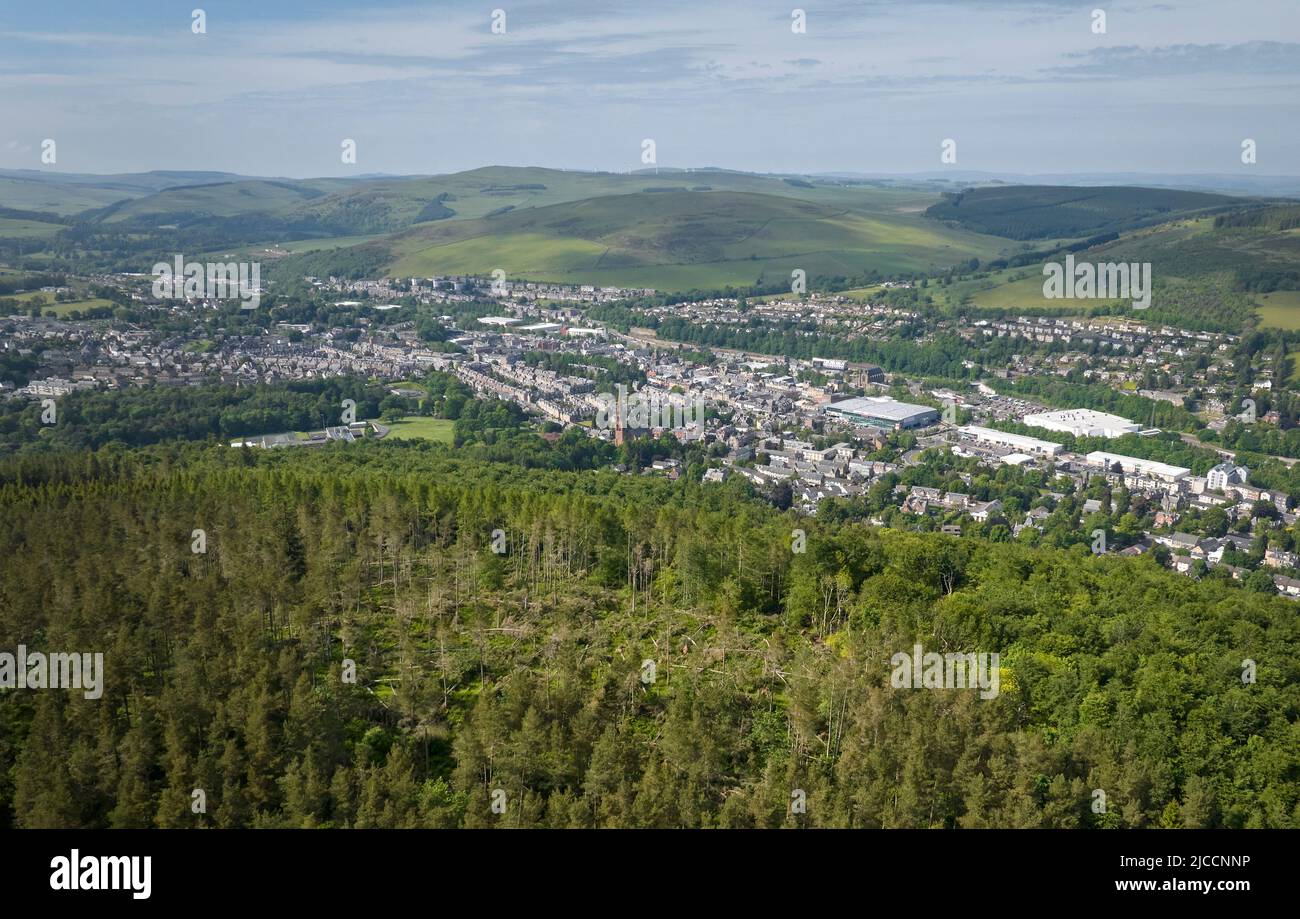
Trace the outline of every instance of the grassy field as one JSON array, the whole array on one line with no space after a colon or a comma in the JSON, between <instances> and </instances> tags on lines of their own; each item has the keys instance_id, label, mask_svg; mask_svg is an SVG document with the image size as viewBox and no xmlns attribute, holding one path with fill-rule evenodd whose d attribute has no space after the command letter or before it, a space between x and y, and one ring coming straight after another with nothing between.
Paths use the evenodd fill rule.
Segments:
<instances>
[{"instance_id":1,"label":"grassy field","mask_svg":"<svg viewBox=\"0 0 1300 919\"><path fill-rule=\"evenodd\" d=\"M276 247L293 253L311 251L340 248L363 244L382 237L382 235L365 235L361 236L341 237L332 237L324 239L306 239L289 241L276 244Z\"/></svg>"},{"instance_id":2,"label":"grassy field","mask_svg":"<svg viewBox=\"0 0 1300 919\"><path fill-rule=\"evenodd\" d=\"M91 208L102 207L129 196L129 192L107 188L59 183L6 176L0 176L0 206L30 211L42 211L68 216Z\"/></svg>"},{"instance_id":3,"label":"grassy field","mask_svg":"<svg viewBox=\"0 0 1300 919\"><path fill-rule=\"evenodd\" d=\"M989 289L975 290L971 293L971 300L977 307L1011 309L1033 312L1046 309L1056 310L1072 304L1090 306L1122 301L1049 299L1043 295L1043 284L1045 279L1038 267L1038 273L1005 282ZM1025 274L1022 269L1016 275Z\"/></svg>"},{"instance_id":4,"label":"grassy field","mask_svg":"<svg viewBox=\"0 0 1300 919\"><path fill-rule=\"evenodd\" d=\"M1300 291L1276 291L1266 294L1256 294L1255 299L1260 305L1257 311L1262 326L1287 330L1300 330Z\"/></svg>"},{"instance_id":5,"label":"grassy field","mask_svg":"<svg viewBox=\"0 0 1300 919\"><path fill-rule=\"evenodd\" d=\"M857 288L836 292L836 295L846 297L853 300L861 302L867 302L878 295L884 288L880 285L868 286L870 287Z\"/></svg>"},{"instance_id":6,"label":"grassy field","mask_svg":"<svg viewBox=\"0 0 1300 919\"><path fill-rule=\"evenodd\" d=\"M387 437L393 439L420 439L449 444L453 441L454 421L420 416L411 416L390 424L390 432Z\"/></svg>"},{"instance_id":7,"label":"grassy field","mask_svg":"<svg viewBox=\"0 0 1300 919\"><path fill-rule=\"evenodd\" d=\"M96 298L55 304L42 308L42 314L52 310L61 318L66 317L75 310L85 311L98 308L114 308L115 304L107 299Z\"/></svg>"},{"instance_id":8,"label":"grassy field","mask_svg":"<svg viewBox=\"0 0 1300 919\"><path fill-rule=\"evenodd\" d=\"M91 309L105 307L112 309L115 305L112 301L101 298L91 298L63 303L54 303L52 295L38 292L31 292L4 298L15 300L19 303L23 311L29 310L37 298L42 298L41 311L42 316L51 311L60 317L65 317L73 310L85 311Z\"/></svg>"},{"instance_id":9,"label":"grassy field","mask_svg":"<svg viewBox=\"0 0 1300 919\"><path fill-rule=\"evenodd\" d=\"M47 309L53 309L59 317L64 317L74 310L86 311L90 309L103 308L113 309L115 305L112 301L101 298L92 298L66 303L57 304Z\"/></svg>"},{"instance_id":10,"label":"grassy field","mask_svg":"<svg viewBox=\"0 0 1300 919\"><path fill-rule=\"evenodd\" d=\"M193 258L200 261L225 261L235 257L261 262L264 271L268 264L277 260L280 256L272 256L267 253L268 248L280 249L292 254L332 250L370 243L385 238L385 234L298 239L281 242L264 242L248 245L227 246L212 250L195 253Z\"/></svg>"},{"instance_id":11,"label":"grassy field","mask_svg":"<svg viewBox=\"0 0 1300 919\"><path fill-rule=\"evenodd\" d=\"M0 238L48 238L66 228L60 224L25 219L5 218L0 218Z\"/></svg>"}]
</instances>

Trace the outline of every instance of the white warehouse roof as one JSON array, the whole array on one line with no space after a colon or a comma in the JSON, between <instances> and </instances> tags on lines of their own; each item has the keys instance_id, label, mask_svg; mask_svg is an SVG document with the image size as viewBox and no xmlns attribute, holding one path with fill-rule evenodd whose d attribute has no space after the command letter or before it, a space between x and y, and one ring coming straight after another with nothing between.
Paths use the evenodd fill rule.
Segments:
<instances>
[{"instance_id":1,"label":"white warehouse roof","mask_svg":"<svg viewBox=\"0 0 1300 919\"><path fill-rule=\"evenodd\" d=\"M1117 462L1126 474L1134 473L1162 478L1168 480L1180 479L1190 474L1190 469L1155 461L1115 454L1103 451L1095 451L1086 455L1087 464L1109 468Z\"/></svg>"},{"instance_id":2,"label":"white warehouse roof","mask_svg":"<svg viewBox=\"0 0 1300 919\"><path fill-rule=\"evenodd\" d=\"M899 402L887 397L856 397L822 406L825 410L850 414L868 416L900 422L929 413L937 414L937 410L927 406Z\"/></svg>"},{"instance_id":3,"label":"white warehouse roof","mask_svg":"<svg viewBox=\"0 0 1300 919\"><path fill-rule=\"evenodd\" d=\"M1044 440L974 425L959 428L959 435L970 437L978 441L1012 448L1019 452L1042 455L1055 456L1063 450L1062 445Z\"/></svg>"},{"instance_id":4,"label":"white warehouse roof","mask_svg":"<svg viewBox=\"0 0 1300 919\"><path fill-rule=\"evenodd\" d=\"M1129 433L1137 433L1142 429L1140 425L1119 416L1087 409L1066 410L1025 415L1022 420L1024 424L1045 429L1070 433L1075 436L1119 437Z\"/></svg>"}]
</instances>

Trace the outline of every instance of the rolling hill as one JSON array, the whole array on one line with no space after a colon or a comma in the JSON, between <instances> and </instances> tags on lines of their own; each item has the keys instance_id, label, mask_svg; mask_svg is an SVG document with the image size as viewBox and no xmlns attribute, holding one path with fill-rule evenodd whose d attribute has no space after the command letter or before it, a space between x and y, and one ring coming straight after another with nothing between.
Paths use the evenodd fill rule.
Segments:
<instances>
[{"instance_id":1,"label":"rolling hill","mask_svg":"<svg viewBox=\"0 0 1300 919\"><path fill-rule=\"evenodd\" d=\"M449 175L301 180L233 178L227 181L184 184L114 202L111 206L80 213L84 220L146 229L161 223L179 226L208 225L227 217L254 214L276 221L287 230L317 229L321 234L343 233L353 235L393 232L430 220L483 218L513 211L616 195L706 191L750 192L805 200L868 213L922 210L934 201L933 193L901 189L883 189L871 184L834 181L815 182L718 170L654 173L590 173L538 168L487 167Z\"/></svg>"},{"instance_id":2,"label":"rolling hill","mask_svg":"<svg viewBox=\"0 0 1300 919\"><path fill-rule=\"evenodd\" d=\"M131 174L96 175L37 170L0 170L0 207L41 211L62 215L78 214L129 199L149 196L171 187L231 181L241 178L229 173L160 171Z\"/></svg>"},{"instance_id":3,"label":"rolling hill","mask_svg":"<svg viewBox=\"0 0 1300 919\"><path fill-rule=\"evenodd\" d=\"M795 194L762 194L745 191L644 190L505 212L492 216L422 224L384 240L327 254L327 263L313 262L313 273L324 273L329 264L346 264L351 258L394 275L487 274L499 268L510 277L681 290L782 282L798 267L811 278L858 276L873 270L886 274L928 270L999 253L1004 242L947 227L876 203L875 214L859 200L856 207L802 200Z\"/></svg>"},{"instance_id":4,"label":"rolling hill","mask_svg":"<svg viewBox=\"0 0 1300 919\"><path fill-rule=\"evenodd\" d=\"M1300 320L1287 314L1288 295L1263 299L1265 293L1300 291L1300 230L1295 206L1252 206L1249 210L1228 215L1175 220L1125 233L1114 239L1076 252L1076 259L1094 262L1150 262L1155 291L1151 308L1134 317L1208 329L1236 330L1267 305L1263 318L1268 324L1290 327ZM1078 301L1047 300L1042 294L1044 258L1019 266L956 282L939 293L950 305L963 304L988 310L1083 311L1095 304Z\"/></svg>"},{"instance_id":5,"label":"rolling hill","mask_svg":"<svg viewBox=\"0 0 1300 919\"><path fill-rule=\"evenodd\" d=\"M987 309L1063 309L1041 297L1041 262L1069 244L1084 258L1151 261L1163 306L1149 317L1240 324L1256 308L1250 292L1300 289L1300 240L1295 209L1261 199L1165 188L989 185L943 194L935 186L854 178L760 175L717 169L596 173L528 167L491 166L448 175L271 179L206 172L164 172L111 176L0 170L0 242L9 251L100 258L116 267L152 263L159 252L261 252L273 245L293 253L275 265L276 276L487 274L498 268L513 278L645 287L668 291L787 283L796 267L814 284L893 275L964 273L955 283L933 288L941 303ZM1272 302L1271 321L1287 322L1277 315L1285 298Z\"/></svg>"},{"instance_id":6,"label":"rolling hill","mask_svg":"<svg viewBox=\"0 0 1300 919\"><path fill-rule=\"evenodd\" d=\"M943 200L927 209L926 215L977 232L1013 239L1080 238L1129 230L1155 223L1243 207L1243 199L1225 195L1167 189L1121 187L1026 186L987 186L944 195Z\"/></svg>"}]
</instances>

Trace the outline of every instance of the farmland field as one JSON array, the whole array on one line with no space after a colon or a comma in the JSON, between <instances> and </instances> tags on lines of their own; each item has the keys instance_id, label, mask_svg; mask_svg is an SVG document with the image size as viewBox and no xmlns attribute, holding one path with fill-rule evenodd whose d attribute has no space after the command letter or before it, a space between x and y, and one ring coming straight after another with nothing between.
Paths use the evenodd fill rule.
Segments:
<instances>
[{"instance_id":1,"label":"farmland field","mask_svg":"<svg viewBox=\"0 0 1300 919\"><path fill-rule=\"evenodd\" d=\"M0 218L0 238L42 238L52 236L64 228L61 224L16 218Z\"/></svg>"},{"instance_id":2,"label":"farmland field","mask_svg":"<svg viewBox=\"0 0 1300 919\"><path fill-rule=\"evenodd\" d=\"M453 442L454 420L417 416L412 416L389 424L390 430L388 438L403 440L420 439L449 444Z\"/></svg>"},{"instance_id":3,"label":"farmland field","mask_svg":"<svg viewBox=\"0 0 1300 919\"><path fill-rule=\"evenodd\" d=\"M1300 330L1300 291L1290 290L1255 295L1256 301L1260 304L1258 312L1262 326L1287 330Z\"/></svg>"}]
</instances>

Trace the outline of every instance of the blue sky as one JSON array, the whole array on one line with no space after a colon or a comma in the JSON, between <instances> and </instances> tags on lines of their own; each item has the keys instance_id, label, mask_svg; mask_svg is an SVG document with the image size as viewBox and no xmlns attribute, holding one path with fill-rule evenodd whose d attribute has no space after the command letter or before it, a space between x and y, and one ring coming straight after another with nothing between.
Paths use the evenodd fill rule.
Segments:
<instances>
[{"instance_id":1,"label":"blue sky","mask_svg":"<svg viewBox=\"0 0 1300 919\"><path fill-rule=\"evenodd\" d=\"M58 142L58 171L128 172L148 169L212 169L281 176L451 172L488 164L631 170L640 167L641 140L655 139L659 166L722 166L756 171L909 173L940 170L940 146L945 137L956 140L958 169L1028 173L1147 171L1300 174L1300 3L1297 0L1189 0L1171 3L1060 2L1060 0L894 0L894 2L641 1L383 3L338 0L133 0L129 3L0 0L0 168L40 168L40 144L46 137ZM1242 138L1258 141L1258 165L1239 162ZM793 34L790 14L796 2L807 12L807 34ZM340 162L340 141L357 141L357 165ZM207 13L207 34L191 33L191 10ZM494 7L506 11L506 34L492 34ZM1091 30L1093 8L1106 12L1105 34Z\"/></svg>"}]
</instances>

